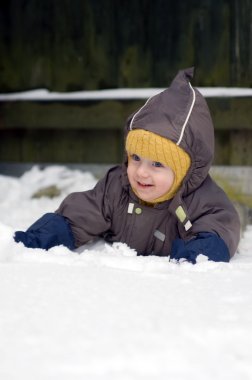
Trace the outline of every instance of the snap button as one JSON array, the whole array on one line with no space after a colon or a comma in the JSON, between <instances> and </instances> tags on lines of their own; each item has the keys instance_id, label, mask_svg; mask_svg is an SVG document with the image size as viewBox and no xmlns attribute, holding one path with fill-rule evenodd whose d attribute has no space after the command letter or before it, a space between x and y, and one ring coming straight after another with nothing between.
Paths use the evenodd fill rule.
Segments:
<instances>
[{"instance_id":1,"label":"snap button","mask_svg":"<svg viewBox=\"0 0 252 380\"><path fill-rule=\"evenodd\" d=\"M139 215L142 213L142 209L140 208L136 208L135 211L136 214Z\"/></svg>"}]
</instances>

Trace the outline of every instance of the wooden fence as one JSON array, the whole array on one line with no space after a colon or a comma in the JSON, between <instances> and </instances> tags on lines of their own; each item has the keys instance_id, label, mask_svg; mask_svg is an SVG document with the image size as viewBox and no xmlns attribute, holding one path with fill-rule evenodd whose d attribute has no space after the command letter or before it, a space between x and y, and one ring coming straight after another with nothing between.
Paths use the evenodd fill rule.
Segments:
<instances>
[{"instance_id":1,"label":"wooden fence","mask_svg":"<svg viewBox=\"0 0 252 380\"><path fill-rule=\"evenodd\" d=\"M47 101L32 100L22 101L10 101L6 100L0 101L0 162L65 163L116 163L121 162L123 154L123 127L127 117L144 103L144 99L112 99L98 100L81 100L71 101L67 100ZM216 144L215 165L252 165L252 97L217 97L207 99L212 116L215 128Z\"/></svg>"}]
</instances>

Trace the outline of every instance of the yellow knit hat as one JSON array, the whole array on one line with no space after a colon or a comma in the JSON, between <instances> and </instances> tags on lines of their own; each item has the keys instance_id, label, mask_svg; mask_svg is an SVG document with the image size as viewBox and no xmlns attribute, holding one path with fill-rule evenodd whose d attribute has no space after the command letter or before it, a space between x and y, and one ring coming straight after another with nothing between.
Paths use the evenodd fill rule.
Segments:
<instances>
[{"instance_id":1,"label":"yellow knit hat","mask_svg":"<svg viewBox=\"0 0 252 380\"><path fill-rule=\"evenodd\" d=\"M190 156L180 147L170 140L154 133L141 129L130 130L127 136L126 143L126 150L129 155L136 154L144 158L161 163L171 168L175 174L173 184L170 190L160 198L156 199L150 203L156 203L171 199L178 190L191 164Z\"/></svg>"}]
</instances>

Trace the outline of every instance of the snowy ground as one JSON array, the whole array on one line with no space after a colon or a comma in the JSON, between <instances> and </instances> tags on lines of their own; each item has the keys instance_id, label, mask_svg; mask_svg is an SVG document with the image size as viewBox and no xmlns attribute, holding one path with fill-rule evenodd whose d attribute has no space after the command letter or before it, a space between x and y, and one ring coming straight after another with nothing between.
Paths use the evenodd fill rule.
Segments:
<instances>
[{"instance_id":1,"label":"snowy ground","mask_svg":"<svg viewBox=\"0 0 252 380\"><path fill-rule=\"evenodd\" d=\"M36 219L47 211L54 211L63 197L69 192L93 187L95 180L90 174L59 167L50 167L42 171L35 167L19 179L0 176L0 380L45 380L49 379L70 380L168 380L226 380L251 380L252 373L252 226L248 226L240 243L239 252L229 264L202 261L194 266L188 263L177 264L169 262L167 258L147 257L136 257L136 253L120 243L111 247L101 242L82 248L82 253L73 253L62 247L56 247L46 253L41 250L30 250L12 241L13 230L26 228ZM53 199L30 199L39 188L57 184L63 195Z\"/></svg>"}]
</instances>

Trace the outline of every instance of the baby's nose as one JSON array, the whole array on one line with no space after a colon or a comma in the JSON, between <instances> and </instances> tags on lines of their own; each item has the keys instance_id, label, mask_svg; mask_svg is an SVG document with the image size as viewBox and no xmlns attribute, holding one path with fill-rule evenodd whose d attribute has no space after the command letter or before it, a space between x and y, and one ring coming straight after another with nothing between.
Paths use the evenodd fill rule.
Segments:
<instances>
[{"instance_id":1,"label":"baby's nose","mask_svg":"<svg viewBox=\"0 0 252 380\"><path fill-rule=\"evenodd\" d=\"M140 166L139 164L138 171L138 175L142 177L148 177L149 173L149 171L147 165L146 166L143 162Z\"/></svg>"}]
</instances>

